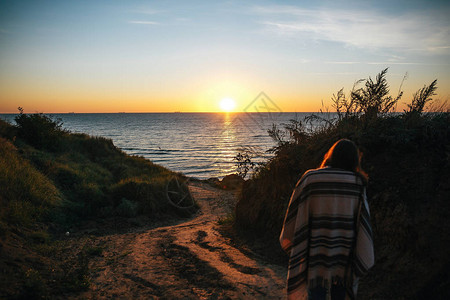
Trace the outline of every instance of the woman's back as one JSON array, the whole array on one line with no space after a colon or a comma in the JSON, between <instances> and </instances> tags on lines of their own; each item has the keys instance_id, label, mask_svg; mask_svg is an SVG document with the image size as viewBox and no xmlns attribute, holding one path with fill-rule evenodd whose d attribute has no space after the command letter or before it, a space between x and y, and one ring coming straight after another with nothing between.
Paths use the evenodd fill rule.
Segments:
<instances>
[{"instance_id":1,"label":"woman's back","mask_svg":"<svg viewBox=\"0 0 450 300\"><path fill-rule=\"evenodd\" d=\"M316 288L330 288L333 283L347 288L347 296L353 296L357 289L357 279L368 271L374 262L372 236L370 225L369 208L367 204L365 192L365 178L358 172L330 167L320 167L322 168L307 171L298 182L291 197L282 232L280 236L280 243L290 256L288 279L288 298L305 299L307 295L307 291Z\"/></svg>"}]
</instances>

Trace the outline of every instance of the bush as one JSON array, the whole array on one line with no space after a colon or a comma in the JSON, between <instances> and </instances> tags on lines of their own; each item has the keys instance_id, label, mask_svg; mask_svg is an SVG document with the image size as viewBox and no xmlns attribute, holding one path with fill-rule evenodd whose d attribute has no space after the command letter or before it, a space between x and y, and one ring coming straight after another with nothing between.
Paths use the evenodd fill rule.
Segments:
<instances>
[{"instance_id":1,"label":"bush","mask_svg":"<svg viewBox=\"0 0 450 300\"><path fill-rule=\"evenodd\" d=\"M403 92L400 92L397 97L388 96L390 91L386 78L386 76L388 69L386 68L379 73L374 81L370 78L358 82L365 82L364 87L351 91L351 100L357 107L359 112L363 112L367 119L372 119L381 113L387 113L394 109L397 102L401 99Z\"/></svg>"},{"instance_id":2,"label":"bush","mask_svg":"<svg viewBox=\"0 0 450 300\"><path fill-rule=\"evenodd\" d=\"M411 104L408 104L408 109L407 113L422 113L424 109L426 104L431 101L432 101L432 96L434 96L437 88L437 80L434 80L429 86L425 86L414 94L412 99Z\"/></svg>"},{"instance_id":3,"label":"bush","mask_svg":"<svg viewBox=\"0 0 450 300\"><path fill-rule=\"evenodd\" d=\"M137 203L137 209L139 213L150 214L154 214L160 212L167 212L169 207L167 201L165 201L165 182L159 180L149 181L138 178L129 178L121 181L112 187L112 196L117 206L123 205L123 199L130 199L126 201L131 201Z\"/></svg>"},{"instance_id":4,"label":"bush","mask_svg":"<svg viewBox=\"0 0 450 300\"><path fill-rule=\"evenodd\" d=\"M132 202L124 198L123 198L120 204L117 206L116 211L117 215L125 217L134 217L136 216L138 212L137 207L138 209L138 205L134 202Z\"/></svg>"},{"instance_id":5,"label":"bush","mask_svg":"<svg viewBox=\"0 0 450 300\"><path fill-rule=\"evenodd\" d=\"M431 287L436 288L432 295L447 295L448 277L438 277L449 272L442 269L450 263L450 254L446 251L434 250L450 248L450 225L446 220L450 212L449 169L450 113L421 113L422 106L412 102L412 107L416 107L413 118L408 112L401 114L373 114L370 109L357 113L343 111L336 121L327 123L310 133L301 121L285 127L285 133L272 129L271 135L279 141L274 150L275 156L245 183L236 208L236 226L239 231L249 230L262 236L269 233L273 242L278 238L290 196L297 181L306 170L318 167L325 153L334 142L341 138L349 138L359 145L364 155L362 163L369 176L368 195L374 235L376 262L374 269L361 283L361 299L386 298L414 298ZM417 98L428 99L426 93L434 89L425 87ZM382 78L377 78L375 83L382 82ZM378 104L370 107L386 107ZM385 95L386 90L382 89L381 95ZM372 99L385 99L378 96ZM385 104L392 100L386 99Z\"/></svg>"},{"instance_id":6,"label":"bush","mask_svg":"<svg viewBox=\"0 0 450 300\"><path fill-rule=\"evenodd\" d=\"M59 119L55 121L48 117L42 114L24 114L23 109L19 107L19 115L15 117L18 128L18 136L34 147L40 149L44 149L52 151L56 151L60 149L62 137L68 132L62 128L62 123Z\"/></svg>"},{"instance_id":7,"label":"bush","mask_svg":"<svg viewBox=\"0 0 450 300\"><path fill-rule=\"evenodd\" d=\"M17 134L17 128L13 126L9 123L1 119L0 120L0 137L3 137L9 140L13 140L14 138Z\"/></svg>"}]
</instances>

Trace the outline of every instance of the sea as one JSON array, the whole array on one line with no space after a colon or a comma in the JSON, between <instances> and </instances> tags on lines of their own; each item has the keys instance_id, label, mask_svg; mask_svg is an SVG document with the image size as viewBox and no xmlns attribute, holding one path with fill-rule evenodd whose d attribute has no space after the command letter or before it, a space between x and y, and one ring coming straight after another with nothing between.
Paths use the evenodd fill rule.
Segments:
<instances>
[{"instance_id":1,"label":"sea","mask_svg":"<svg viewBox=\"0 0 450 300\"><path fill-rule=\"evenodd\" d=\"M111 139L115 145L128 154L142 156L157 164L197 179L220 178L237 171L237 162L235 158L239 153L249 153L255 163L264 162L273 155L270 150L278 144L267 132L275 126L280 130L292 120L302 121L312 113L259 112L249 113L241 113L87 113L45 114L55 120L60 119L63 123L63 128L75 133L84 133L94 136L100 136ZM0 118L15 124L14 118L17 114L0 114Z\"/></svg>"}]
</instances>

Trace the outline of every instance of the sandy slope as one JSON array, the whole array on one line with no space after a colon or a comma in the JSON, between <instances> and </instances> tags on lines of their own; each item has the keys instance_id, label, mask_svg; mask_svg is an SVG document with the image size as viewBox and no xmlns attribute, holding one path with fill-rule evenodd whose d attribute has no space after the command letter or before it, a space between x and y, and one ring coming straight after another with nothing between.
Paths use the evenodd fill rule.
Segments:
<instances>
[{"instance_id":1,"label":"sandy slope","mask_svg":"<svg viewBox=\"0 0 450 300\"><path fill-rule=\"evenodd\" d=\"M92 272L91 286L88 291L82 294L80 298L157 299L225 299L229 298L236 299L284 299L286 272L285 268L275 265L271 265L245 255L238 249L232 246L231 242L217 231L217 220L223 218L232 209L235 200L231 192L219 190L203 183L191 182L189 186L191 193L202 208L193 219L179 224L151 229L146 231L100 236L95 243L104 249L103 254L91 260L90 265Z\"/></svg>"}]
</instances>

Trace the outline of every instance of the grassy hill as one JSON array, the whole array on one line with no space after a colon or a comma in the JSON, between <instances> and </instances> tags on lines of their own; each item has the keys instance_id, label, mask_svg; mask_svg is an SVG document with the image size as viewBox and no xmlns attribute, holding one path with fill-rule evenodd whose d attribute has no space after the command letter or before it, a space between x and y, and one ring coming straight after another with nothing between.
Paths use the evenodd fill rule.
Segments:
<instances>
[{"instance_id":1,"label":"grassy hill","mask_svg":"<svg viewBox=\"0 0 450 300\"><path fill-rule=\"evenodd\" d=\"M188 190L184 184L179 189L173 182L175 177L181 183L184 177L140 157L128 155L113 145L111 140L100 137L93 137L83 134L74 134L64 130L61 122L40 114L25 115L21 112L16 118L17 126L0 120L0 258L1 279L0 298L45 298L57 294L84 290L89 284L87 269L89 255L95 255L99 250L80 246L80 249L67 249L65 233L76 234L84 224L102 223L103 227L109 226L114 229L135 224L151 223L158 220L188 215L196 210L195 206L189 209L177 209L166 200L167 189L180 193L171 193L171 197L180 197ZM192 200L187 197L185 203Z\"/></svg>"},{"instance_id":2,"label":"grassy hill","mask_svg":"<svg viewBox=\"0 0 450 300\"><path fill-rule=\"evenodd\" d=\"M353 90L347 98L341 90L334 98L334 106L338 112L338 119L330 120L328 114L319 114L304 121L293 121L284 128L274 128L269 132L278 142L273 159L257 169L256 173L245 183L236 210L236 230L243 232L248 231L265 238L276 245L289 199L296 183L306 170L318 167L325 153L334 142L341 138L349 138L359 145L363 153L363 168L369 175L368 195L374 234L376 265L362 281L359 294L361 299L448 299L450 287L449 269L450 265L450 224L447 220L450 215L450 116L449 112L424 113L423 108L430 102L436 88L436 81L418 91L405 112L398 114L388 113L402 95L395 97L390 96L384 70L373 80L369 78L361 89ZM313 132L309 131L308 121L321 125ZM283 256L277 245L272 254Z\"/></svg>"}]
</instances>

